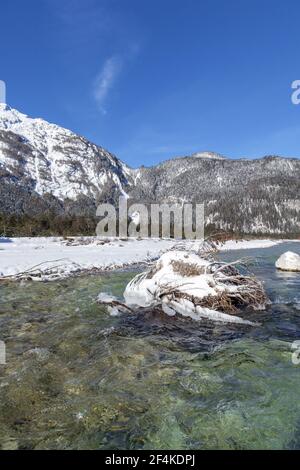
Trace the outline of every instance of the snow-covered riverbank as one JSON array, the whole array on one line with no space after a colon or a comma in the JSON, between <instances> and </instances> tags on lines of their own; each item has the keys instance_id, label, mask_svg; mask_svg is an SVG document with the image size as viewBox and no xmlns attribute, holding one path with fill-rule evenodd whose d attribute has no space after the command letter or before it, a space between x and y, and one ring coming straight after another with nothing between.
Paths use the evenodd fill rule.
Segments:
<instances>
[{"instance_id":1,"label":"snow-covered riverbank","mask_svg":"<svg viewBox=\"0 0 300 470\"><path fill-rule=\"evenodd\" d=\"M105 243L95 237L75 237L71 239L65 239L57 237L38 237L34 238L18 238L6 239L0 238L0 277L9 276L17 276L28 271L33 272L34 267L35 279L49 279L64 277L84 271L101 270L110 270L116 268L128 266L154 259L174 245L174 241L153 239L141 240L113 240ZM270 240L245 240L243 241L229 241L220 249L225 250L255 248L266 248L281 242Z\"/></svg>"}]
</instances>

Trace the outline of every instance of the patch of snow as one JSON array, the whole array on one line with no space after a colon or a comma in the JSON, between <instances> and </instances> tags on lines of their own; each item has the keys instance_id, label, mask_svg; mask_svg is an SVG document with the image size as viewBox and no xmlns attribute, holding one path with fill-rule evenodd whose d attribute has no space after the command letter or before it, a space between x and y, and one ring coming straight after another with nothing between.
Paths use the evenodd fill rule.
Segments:
<instances>
[{"instance_id":1,"label":"patch of snow","mask_svg":"<svg viewBox=\"0 0 300 470\"><path fill-rule=\"evenodd\" d=\"M171 249L175 245L175 240L143 239L139 240L129 239L125 241L117 239L111 239L108 243L102 244L98 236L92 237L72 237L72 243L60 237L8 238L0 238L1 247L0 254L0 276L16 276L36 266L34 279L39 280L66 277L82 271L103 270L109 270L155 259L167 250ZM234 241L228 241L220 247L220 251L255 248L266 248L282 242L270 240L243 240L238 242ZM189 247L191 242L182 242Z\"/></svg>"},{"instance_id":2,"label":"patch of snow","mask_svg":"<svg viewBox=\"0 0 300 470\"><path fill-rule=\"evenodd\" d=\"M104 292L101 292L98 296L97 300L103 304L109 304L117 299L116 298L116 297L111 295Z\"/></svg>"},{"instance_id":3,"label":"patch of snow","mask_svg":"<svg viewBox=\"0 0 300 470\"><path fill-rule=\"evenodd\" d=\"M68 245L62 237L38 237L34 238L11 238L9 243L1 243L0 258L0 276L17 276L28 271L32 272L34 266L34 280L54 279L69 276L82 271L103 270L108 270L145 262L158 257L164 251L173 246L174 241L153 239L140 241L129 239L120 243L120 240L114 239L104 244L99 244L99 237L78 237L78 244ZM87 238L90 243L86 244Z\"/></svg>"},{"instance_id":4,"label":"patch of snow","mask_svg":"<svg viewBox=\"0 0 300 470\"><path fill-rule=\"evenodd\" d=\"M263 240L259 239L257 240L253 239L255 240L229 240L225 242L223 246L220 247L220 251L236 250L245 249L253 249L268 248L274 246L278 244L283 243L284 240L269 240L267 239Z\"/></svg>"},{"instance_id":5,"label":"patch of snow","mask_svg":"<svg viewBox=\"0 0 300 470\"><path fill-rule=\"evenodd\" d=\"M225 157L219 154L214 152L205 151L203 152L197 152L191 155L194 158L201 158L212 159L221 160L225 159Z\"/></svg>"}]
</instances>

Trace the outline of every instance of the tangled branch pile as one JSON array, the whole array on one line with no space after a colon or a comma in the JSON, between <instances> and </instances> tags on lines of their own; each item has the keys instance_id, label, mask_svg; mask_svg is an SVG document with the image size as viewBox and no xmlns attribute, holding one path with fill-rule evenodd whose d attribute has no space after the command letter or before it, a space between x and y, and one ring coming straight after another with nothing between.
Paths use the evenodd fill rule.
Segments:
<instances>
[{"instance_id":1,"label":"tangled branch pile","mask_svg":"<svg viewBox=\"0 0 300 470\"><path fill-rule=\"evenodd\" d=\"M262 285L249 270L249 259L243 259L230 263L224 263L216 260L214 256L217 250L216 244L206 240L199 243L190 245L184 244L177 245L171 250L163 254L156 263L145 272L136 276L127 286L124 293L125 305L135 308L161 307L164 312L169 315L178 314L191 317L197 320L204 318L209 318L213 320L240 323L252 323L235 315L240 310L246 307L250 307L257 310L264 309L268 300Z\"/></svg>"}]
</instances>

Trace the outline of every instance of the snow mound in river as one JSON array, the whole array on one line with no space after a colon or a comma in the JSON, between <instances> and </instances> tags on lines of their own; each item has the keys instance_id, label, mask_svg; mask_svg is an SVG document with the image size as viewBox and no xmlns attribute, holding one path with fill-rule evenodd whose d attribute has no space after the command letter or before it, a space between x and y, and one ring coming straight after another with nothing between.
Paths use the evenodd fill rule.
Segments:
<instances>
[{"instance_id":1,"label":"snow mound in river","mask_svg":"<svg viewBox=\"0 0 300 470\"><path fill-rule=\"evenodd\" d=\"M242 307L251 307L255 309L263 309L268 301L261 283L248 273L243 274L236 266L243 266L239 262L228 264L215 260L210 253L204 253L199 250L172 249L164 254L146 271L134 277L127 286L124 293L125 304L115 300L97 298L99 302L116 308L120 307L124 312L124 307L133 312L142 309L159 308L168 315L172 316L177 314L199 320L204 318L216 321L253 325L254 324L235 315Z\"/></svg>"},{"instance_id":2,"label":"snow mound in river","mask_svg":"<svg viewBox=\"0 0 300 470\"><path fill-rule=\"evenodd\" d=\"M300 256L294 252L288 251L280 256L280 257L276 262L276 268L280 270L287 271L291 271L300 272Z\"/></svg>"}]
</instances>

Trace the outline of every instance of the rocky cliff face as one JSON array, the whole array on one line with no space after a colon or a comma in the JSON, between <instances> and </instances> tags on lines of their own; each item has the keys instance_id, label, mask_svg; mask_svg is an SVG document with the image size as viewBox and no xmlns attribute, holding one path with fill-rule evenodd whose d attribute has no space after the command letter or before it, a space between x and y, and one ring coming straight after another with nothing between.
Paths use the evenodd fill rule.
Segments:
<instances>
[{"instance_id":1,"label":"rocky cliff face","mask_svg":"<svg viewBox=\"0 0 300 470\"><path fill-rule=\"evenodd\" d=\"M16 214L37 215L47 212L58 214L95 215L96 203L106 201L115 202L120 193L129 195L131 200L145 202L205 202L206 223L215 228L250 233L296 234L300 232L300 159L292 159L270 156L255 160L246 159L232 160L211 152L200 152L190 156L172 159L150 168L131 169L109 152L68 130L40 119L32 119L6 105L0 105L0 214Z\"/></svg>"}]
</instances>

